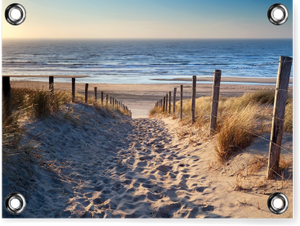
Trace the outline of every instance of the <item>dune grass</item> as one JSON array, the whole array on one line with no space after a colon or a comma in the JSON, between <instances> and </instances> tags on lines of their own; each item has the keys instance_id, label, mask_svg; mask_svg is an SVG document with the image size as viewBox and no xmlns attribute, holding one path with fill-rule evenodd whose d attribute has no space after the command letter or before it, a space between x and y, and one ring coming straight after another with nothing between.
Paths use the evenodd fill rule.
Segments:
<instances>
[{"instance_id":1,"label":"dune grass","mask_svg":"<svg viewBox=\"0 0 300 226\"><path fill-rule=\"evenodd\" d=\"M215 149L219 162L225 162L235 151L243 149L251 144L256 135L270 128L275 92L268 90L262 90L251 93L246 93L239 97L220 97L218 109L218 114L216 134L216 140ZM196 122L192 126L196 126L200 128L202 132L209 134L211 108L212 106L212 97L201 97L196 99L196 110L195 108ZM293 126L293 102L290 96L287 101L285 116L284 132L292 132ZM191 100L183 100L183 116L185 120L191 118ZM150 117L155 117L156 115L165 116L172 116L170 114L162 112L162 108L156 107L150 111ZM176 104L176 111L173 118L179 117L180 111L180 103L179 100Z\"/></svg>"},{"instance_id":2,"label":"dune grass","mask_svg":"<svg viewBox=\"0 0 300 226\"><path fill-rule=\"evenodd\" d=\"M15 112L19 111L19 112L28 116L35 117L41 117L46 116L56 111L58 111L63 104L70 103L72 102L72 96L70 91L55 91L52 99L50 96L48 90L44 89L39 89L17 88L12 88L11 95L11 101L12 111ZM92 98L88 98L87 104L91 104L99 108L104 107L108 110L113 111L115 110L122 114L129 114L119 107L110 105L109 103L106 107L105 101L103 106L102 105L100 100L96 101ZM76 102L80 103L84 103L85 98L83 95L76 93L75 96Z\"/></svg>"},{"instance_id":3,"label":"dune grass","mask_svg":"<svg viewBox=\"0 0 300 226\"><path fill-rule=\"evenodd\" d=\"M293 131L293 102L290 100L288 100L288 102L286 106L285 113L284 130L284 131L292 133Z\"/></svg>"},{"instance_id":4,"label":"dune grass","mask_svg":"<svg viewBox=\"0 0 300 226\"><path fill-rule=\"evenodd\" d=\"M38 117L42 118L52 114L60 110L63 105L72 102L72 96L70 91L55 91L52 99L50 96L48 90L40 89L18 88L12 88L11 93L11 114L8 118L2 115L2 139L3 155L3 159L11 155L16 154L17 150L20 151L19 143L24 133L24 130L20 123L20 120L29 117L33 119ZM105 110L113 116L117 113L117 114L130 115L130 113L116 106L108 105L102 106L101 101L94 102L96 101L90 97L87 104L92 105L96 108L101 111ZM76 92L75 97L77 103L84 103L84 96L77 93ZM70 119L71 116L65 115L66 119Z\"/></svg>"},{"instance_id":5,"label":"dune grass","mask_svg":"<svg viewBox=\"0 0 300 226\"><path fill-rule=\"evenodd\" d=\"M226 161L231 155L235 151L246 147L251 144L255 135L251 132L255 131L257 116L256 114L257 110L257 106L255 105L253 106L249 105L239 111L234 111L229 114L227 114L223 121L222 125L218 134L217 135L217 139L216 143L215 148L218 158L220 162Z\"/></svg>"}]
</instances>

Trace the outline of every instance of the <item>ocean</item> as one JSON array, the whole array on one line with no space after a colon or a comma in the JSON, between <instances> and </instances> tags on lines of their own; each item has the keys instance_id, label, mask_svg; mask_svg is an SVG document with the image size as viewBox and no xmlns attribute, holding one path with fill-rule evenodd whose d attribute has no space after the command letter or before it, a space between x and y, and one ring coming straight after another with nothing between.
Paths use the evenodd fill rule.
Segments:
<instances>
[{"instance_id":1,"label":"ocean","mask_svg":"<svg viewBox=\"0 0 300 226\"><path fill-rule=\"evenodd\" d=\"M80 82L89 83L138 84L170 83L170 81L156 80L157 79L189 78L193 76L212 76L215 69L222 70L222 76L255 77L277 77L278 61L280 56L293 56L293 39L265 40L3 40L3 48L2 71L3 75L87 75L91 77L78 79ZM26 78L26 80L41 81L48 81L44 78ZM57 78L56 82L69 80Z\"/></svg>"}]
</instances>

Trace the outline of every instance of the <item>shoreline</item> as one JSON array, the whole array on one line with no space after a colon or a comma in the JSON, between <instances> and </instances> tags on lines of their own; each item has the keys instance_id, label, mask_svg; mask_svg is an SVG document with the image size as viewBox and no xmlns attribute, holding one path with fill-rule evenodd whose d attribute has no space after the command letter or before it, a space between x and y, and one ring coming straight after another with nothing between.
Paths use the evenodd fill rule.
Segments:
<instances>
[{"instance_id":1,"label":"shoreline","mask_svg":"<svg viewBox=\"0 0 300 226\"><path fill-rule=\"evenodd\" d=\"M133 114L133 118L147 118L151 109L152 109L157 101L161 99L170 91L173 93L174 88L177 88L177 100L179 100L179 96L180 84L138 84L109 84L89 83L89 96L94 97L94 87L97 87L98 93L98 98L100 98L100 92L103 91L104 95L108 95L113 97L127 105L129 109L131 109ZM275 85L238 85L222 84L221 82L220 95L226 97L233 97L242 95L246 93L254 92L258 90L275 90ZM19 88L48 89L50 83L46 82L26 81L11 81L11 88ZM211 96L212 90L212 84L199 84L198 82L196 90L196 97L205 96ZM71 82L57 82L55 79L54 84L54 89L60 91L71 91L72 83ZM191 98L192 84L185 83L183 84L184 89L183 98L187 99ZM76 84L76 92L84 95L85 87L85 83L81 83L77 81ZM293 86L289 86L289 95L292 95L293 91Z\"/></svg>"}]
</instances>

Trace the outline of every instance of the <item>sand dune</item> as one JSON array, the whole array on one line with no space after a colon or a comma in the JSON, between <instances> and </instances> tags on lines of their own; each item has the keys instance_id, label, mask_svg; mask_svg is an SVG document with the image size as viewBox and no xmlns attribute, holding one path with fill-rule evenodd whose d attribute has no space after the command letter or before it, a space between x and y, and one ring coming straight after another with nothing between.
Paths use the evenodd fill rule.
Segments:
<instances>
[{"instance_id":1,"label":"sand dune","mask_svg":"<svg viewBox=\"0 0 300 226\"><path fill-rule=\"evenodd\" d=\"M93 107L79 104L68 104L62 112L47 118L26 122L25 127L27 131L23 142L31 141L30 145L35 147L27 161L23 161L23 165L31 175L24 175L17 180L12 176L18 169L13 167L14 159L7 163L11 169L9 176L4 176L4 196L12 189L22 193L28 201L26 209L19 217L74 218L226 218L230 217L241 218L259 218L292 217L292 189L289 180L285 188L267 185L264 189L254 189L246 191L234 191L231 185L235 183L236 177L222 173L227 170L215 170L211 164L214 160L212 139L205 138L202 142L192 143L193 137L179 139L177 135L179 130L187 129L178 125L173 119L132 119L117 114L111 115L104 111L96 111ZM266 206L266 201L270 193L278 189L286 193L291 201L289 210L285 213L278 216L271 213ZM3 217L11 217L4 209ZM233 163L225 167L232 167Z\"/></svg>"}]
</instances>

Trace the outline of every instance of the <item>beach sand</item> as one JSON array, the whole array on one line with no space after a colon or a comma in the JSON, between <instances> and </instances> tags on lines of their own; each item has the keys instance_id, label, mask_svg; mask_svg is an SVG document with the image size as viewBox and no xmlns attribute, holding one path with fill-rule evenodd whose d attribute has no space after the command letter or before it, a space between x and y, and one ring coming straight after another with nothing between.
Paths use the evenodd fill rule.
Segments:
<instances>
[{"instance_id":1,"label":"beach sand","mask_svg":"<svg viewBox=\"0 0 300 226\"><path fill-rule=\"evenodd\" d=\"M26 211L15 217L66 218L205 218L293 218L293 186L292 177L281 180L265 180L266 166L254 174L248 171L249 164L254 156L258 154L266 157L268 153L269 133L263 134L266 140L257 138L247 150L237 153L223 166L218 166L214 152L215 137L199 137L194 128L180 123L178 119L166 118L147 118L149 110L154 106L155 102L178 85L174 84L158 85L140 85L90 84L90 96L94 87L120 100L133 111L134 119L115 113L111 115L104 110L97 111L91 106L80 104L67 104L62 111L46 118L22 121L26 132L22 143L26 151L12 157L4 162L3 191L4 198L13 189L23 194L28 201ZM267 203L268 196L278 190L288 196L289 204L288 211L280 215L273 214L268 210ZM234 96L260 89L274 89L274 86L221 85L221 94L225 96ZM292 159L293 145L292 134L285 133L282 144L283 148L281 158ZM11 87L47 88L47 83L35 82L14 82ZM211 85L198 84L197 89L197 96L211 95ZM70 90L71 83L55 83L55 90ZM185 98L190 98L191 85L185 84ZM76 88L78 92L83 93L84 84L77 84ZM4 210L3 217L13 217Z\"/></svg>"}]
</instances>

